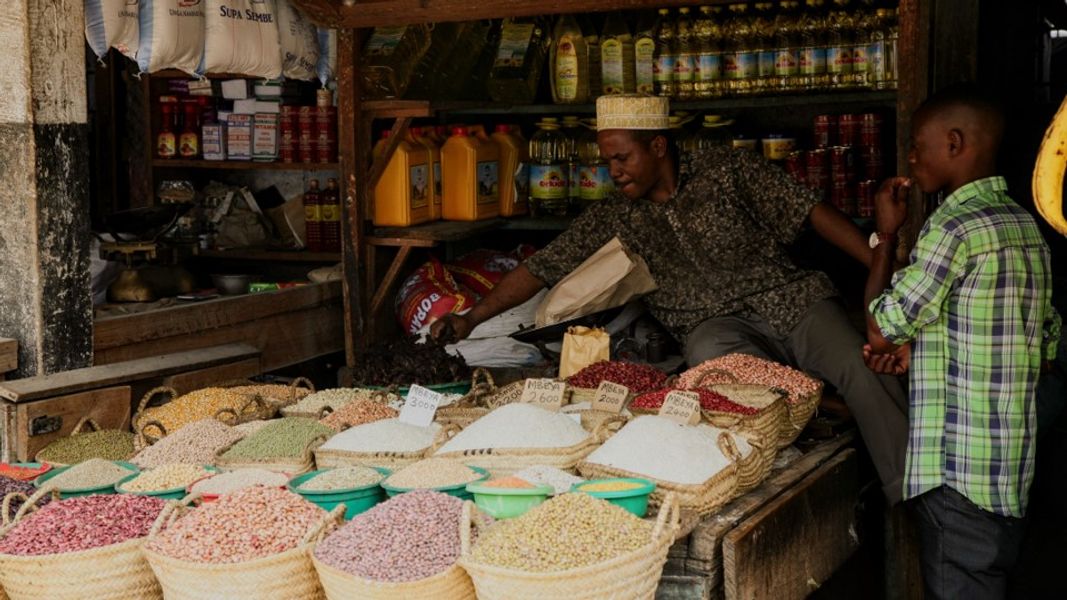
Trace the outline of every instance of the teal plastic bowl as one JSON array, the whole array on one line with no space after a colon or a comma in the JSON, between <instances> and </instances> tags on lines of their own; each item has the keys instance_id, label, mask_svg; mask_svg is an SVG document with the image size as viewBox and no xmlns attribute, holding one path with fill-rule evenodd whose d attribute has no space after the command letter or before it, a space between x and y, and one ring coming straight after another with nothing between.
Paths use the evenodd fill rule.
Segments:
<instances>
[{"instance_id":1,"label":"teal plastic bowl","mask_svg":"<svg viewBox=\"0 0 1067 600\"><path fill-rule=\"evenodd\" d=\"M116 494L114 483L109 485L85 488L71 489L60 489L59 492L61 499L99 494ZM34 485L40 489L47 481L71 468L76 465L59 467L41 475L34 481ZM127 462L121 461L112 461L116 464L129 470L134 474L141 472L137 466Z\"/></svg>"},{"instance_id":2,"label":"teal plastic bowl","mask_svg":"<svg viewBox=\"0 0 1067 600\"><path fill-rule=\"evenodd\" d=\"M416 489L428 489L454 496L463 500L469 500L473 499L473 494L467 491L467 486L471 483L477 483L485 480L489 478L489 472L481 467L467 466L481 475L479 479L473 482L468 483L436 488L402 488L391 486L384 482L380 486L385 490L389 497L393 497L400 494L412 491Z\"/></svg>"},{"instance_id":3,"label":"teal plastic bowl","mask_svg":"<svg viewBox=\"0 0 1067 600\"><path fill-rule=\"evenodd\" d=\"M482 483L471 483L466 486L466 490L473 494L475 504L485 512L496 519L508 519L518 517L544 502L553 492L553 487L545 485L541 485L528 488L506 488L487 486Z\"/></svg>"},{"instance_id":4,"label":"teal plastic bowl","mask_svg":"<svg viewBox=\"0 0 1067 600\"><path fill-rule=\"evenodd\" d=\"M465 395L471 390L471 381L462 381L460 382L427 385L423 386L432 391L443 394L456 394ZM397 394L405 398L410 390L410 386L405 386L397 389ZM360 387L377 390L384 390L388 388L381 386L365 386L361 385Z\"/></svg>"},{"instance_id":5,"label":"teal plastic bowl","mask_svg":"<svg viewBox=\"0 0 1067 600\"><path fill-rule=\"evenodd\" d=\"M640 518L644 518L648 510L649 495L657 488L654 483L645 479L635 478L613 478L590 480L575 484L570 491L583 493L606 500L611 503L619 506ZM614 483L616 482L641 484L633 489L615 491L587 491L581 488L598 483Z\"/></svg>"},{"instance_id":6,"label":"teal plastic bowl","mask_svg":"<svg viewBox=\"0 0 1067 600\"><path fill-rule=\"evenodd\" d=\"M161 490L144 492L127 491L121 488L126 482L131 481L142 473L134 473L116 483L114 487L117 494L139 495L154 497L164 500L179 500L186 496L186 486L173 488L165 490ZM203 468L210 473L217 473L216 467L204 465Z\"/></svg>"},{"instance_id":7,"label":"teal plastic bowl","mask_svg":"<svg viewBox=\"0 0 1067 600\"><path fill-rule=\"evenodd\" d=\"M373 507L385 499L386 495L379 483L353 488L333 490L326 492L315 492L299 490L299 486L316 476L333 469L323 469L314 471L292 478L287 485L288 489L327 511L331 511L340 504L346 505L344 520L349 520ZM372 467L385 478L393 473L389 469Z\"/></svg>"}]
</instances>

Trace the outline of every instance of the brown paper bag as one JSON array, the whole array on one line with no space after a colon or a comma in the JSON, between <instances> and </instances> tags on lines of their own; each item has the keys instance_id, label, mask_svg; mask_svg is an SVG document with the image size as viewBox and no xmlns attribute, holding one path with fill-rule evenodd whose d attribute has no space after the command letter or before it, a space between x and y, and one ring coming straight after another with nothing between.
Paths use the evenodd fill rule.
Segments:
<instances>
[{"instance_id":1,"label":"brown paper bag","mask_svg":"<svg viewBox=\"0 0 1067 600\"><path fill-rule=\"evenodd\" d=\"M569 327L567 333L564 334L560 364L559 377L563 379L594 363L610 359L610 337L603 328Z\"/></svg>"},{"instance_id":2,"label":"brown paper bag","mask_svg":"<svg viewBox=\"0 0 1067 600\"><path fill-rule=\"evenodd\" d=\"M536 317L537 326L542 327L623 305L630 301L656 290L657 286L650 273L647 265L641 257L626 250L619 239L615 237L552 288L539 307Z\"/></svg>"}]
</instances>

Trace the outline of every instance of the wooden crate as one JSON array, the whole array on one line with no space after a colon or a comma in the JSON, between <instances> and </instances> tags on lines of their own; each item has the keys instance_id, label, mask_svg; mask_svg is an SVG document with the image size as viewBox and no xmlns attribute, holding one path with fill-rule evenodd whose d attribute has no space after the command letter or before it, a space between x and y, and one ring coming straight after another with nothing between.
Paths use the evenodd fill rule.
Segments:
<instances>
[{"instance_id":1,"label":"wooden crate","mask_svg":"<svg viewBox=\"0 0 1067 600\"><path fill-rule=\"evenodd\" d=\"M115 386L16 404L4 401L0 407L0 423L4 427L0 437L0 458L4 461L21 461L32 460L35 454L54 440L70 434L77 423L83 416L89 416L105 429L128 429L131 413L131 386Z\"/></svg>"},{"instance_id":2,"label":"wooden crate","mask_svg":"<svg viewBox=\"0 0 1067 600\"><path fill-rule=\"evenodd\" d=\"M0 338L0 381L4 381L5 373L16 370L18 366L18 342L12 339Z\"/></svg>"}]
</instances>

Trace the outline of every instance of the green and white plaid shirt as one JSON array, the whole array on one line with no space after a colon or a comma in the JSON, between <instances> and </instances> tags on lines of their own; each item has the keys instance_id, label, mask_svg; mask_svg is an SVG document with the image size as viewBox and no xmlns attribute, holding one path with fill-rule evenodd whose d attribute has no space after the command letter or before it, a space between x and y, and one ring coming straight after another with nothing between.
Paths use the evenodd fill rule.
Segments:
<instances>
[{"instance_id":1,"label":"green and white plaid shirt","mask_svg":"<svg viewBox=\"0 0 1067 600\"><path fill-rule=\"evenodd\" d=\"M911 256L911 264L894 275L891 288L873 301L869 308L884 336L897 345L913 341L910 370L910 422L904 496L908 499L945 484L956 490L983 509L1006 516L1023 517L1033 476L1036 433L1035 388L1043 359L1054 358L1061 322L1051 303L1050 253L1032 217L1008 197L1004 178L994 177L974 181L953 192L926 222Z\"/></svg>"}]
</instances>

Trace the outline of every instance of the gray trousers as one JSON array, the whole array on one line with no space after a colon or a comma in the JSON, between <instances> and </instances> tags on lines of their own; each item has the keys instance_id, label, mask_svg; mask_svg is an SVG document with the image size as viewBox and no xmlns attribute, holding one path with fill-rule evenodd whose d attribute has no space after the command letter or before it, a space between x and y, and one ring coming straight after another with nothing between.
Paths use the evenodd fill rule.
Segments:
<instances>
[{"instance_id":1,"label":"gray trousers","mask_svg":"<svg viewBox=\"0 0 1067 600\"><path fill-rule=\"evenodd\" d=\"M709 319L697 326L688 336L685 351L688 364L694 366L706 360L731 353L746 353L793 366L830 383L841 393L856 422L883 486L883 492L891 504L899 503L903 494L904 461L908 438L907 397L897 377L876 375L865 366L861 352L865 340L850 323L841 305L835 300L823 300L813 305L788 335L781 336L756 314L739 314Z\"/></svg>"}]
</instances>

